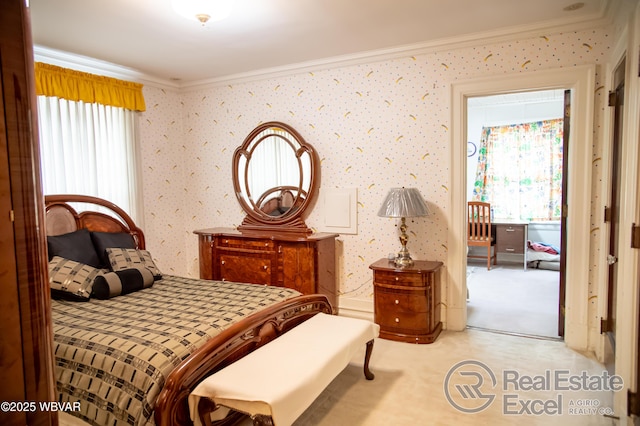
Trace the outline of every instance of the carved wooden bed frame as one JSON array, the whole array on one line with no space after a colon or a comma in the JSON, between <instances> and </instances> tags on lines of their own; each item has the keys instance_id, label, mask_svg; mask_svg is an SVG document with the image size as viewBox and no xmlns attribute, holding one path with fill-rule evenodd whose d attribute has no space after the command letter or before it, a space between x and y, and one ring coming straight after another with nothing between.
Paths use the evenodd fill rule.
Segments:
<instances>
[{"instance_id":1,"label":"carved wooden bed frame","mask_svg":"<svg viewBox=\"0 0 640 426\"><path fill-rule=\"evenodd\" d=\"M324 295L303 295L278 303L239 321L208 341L180 364L168 377L164 387L157 399L154 411L155 424L159 426L192 425L187 400L190 392L204 378L237 360L320 312L332 313L332 307ZM145 239L142 230L138 228L128 214L111 202L96 197L64 194L45 196L45 223L47 235L58 235L84 228L95 232L127 232L133 236L139 249L145 249ZM242 414L232 412L229 416L217 424L232 424L238 421ZM85 208L77 210L68 203L82 203ZM110 213L96 211L96 206L100 207Z\"/></svg>"}]
</instances>

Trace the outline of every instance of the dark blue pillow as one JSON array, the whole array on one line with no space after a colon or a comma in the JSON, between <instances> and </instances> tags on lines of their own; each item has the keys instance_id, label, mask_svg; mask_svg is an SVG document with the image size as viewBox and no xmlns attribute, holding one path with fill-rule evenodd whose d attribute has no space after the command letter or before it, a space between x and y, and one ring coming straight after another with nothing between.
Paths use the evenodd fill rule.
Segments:
<instances>
[{"instance_id":1,"label":"dark blue pillow","mask_svg":"<svg viewBox=\"0 0 640 426\"><path fill-rule=\"evenodd\" d=\"M92 240L101 263L102 268L110 269L110 262L106 250L108 248L117 248L136 249L136 243L133 237L128 233L91 232L91 238Z\"/></svg>"},{"instance_id":2,"label":"dark blue pillow","mask_svg":"<svg viewBox=\"0 0 640 426\"><path fill-rule=\"evenodd\" d=\"M91 266L95 268L100 268L101 264L100 260L92 242L89 231L85 229L81 229L70 233L56 236L48 236L47 239L49 260L56 256L71 260Z\"/></svg>"}]
</instances>

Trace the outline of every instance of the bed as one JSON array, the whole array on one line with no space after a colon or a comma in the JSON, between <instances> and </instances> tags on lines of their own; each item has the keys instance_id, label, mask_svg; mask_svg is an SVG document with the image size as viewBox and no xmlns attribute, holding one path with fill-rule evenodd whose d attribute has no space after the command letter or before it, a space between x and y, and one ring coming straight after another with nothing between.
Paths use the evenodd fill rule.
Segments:
<instances>
[{"instance_id":1,"label":"bed","mask_svg":"<svg viewBox=\"0 0 640 426\"><path fill-rule=\"evenodd\" d=\"M45 197L46 225L49 245L56 383L60 402L72 408L70 413L90 425L191 425L187 401L191 390L208 375L230 364L320 312L332 314L332 307L324 295L303 295L291 289L250 284L209 281L162 274L145 248L145 235L121 208L103 199L77 195L51 195ZM77 247L85 243L88 234L98 256L97 265L91 266L80 261L66 258L69 240ZM228 425L238 420L239 413L232 412L223 422ZM79 256L82 260L91 249L83 248L67 257ZM94 288L90 289L77 284L92 281ZM73 277L73 285L69 284L69 276Z\"/></svg>"},{"instance_id":2,"label":"bed","mask_svg":"<svg viewBox=\"0 0 640 426\"><path fill-rule=\"evenodd\" d=\"M559 249L555 246L545 243L538 243L530 241L527 241L527 253L526 258L528 267L536 269L544 269L558 271L560 270L560 258Z\"/></svg>"}]
</instances>

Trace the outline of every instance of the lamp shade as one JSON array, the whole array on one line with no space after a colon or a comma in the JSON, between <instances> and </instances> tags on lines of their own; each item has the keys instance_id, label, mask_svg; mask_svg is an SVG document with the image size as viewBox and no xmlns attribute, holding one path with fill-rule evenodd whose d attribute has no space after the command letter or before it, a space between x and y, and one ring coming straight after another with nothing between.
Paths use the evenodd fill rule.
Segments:
<instances>
[{"instance_id":1,"label":"lamp shade","mask_svg":"<svg viewBox=\"0 0 640 426\"><path fill-rule=\"evenodd\" d=\"M430 214L429 208L420 193L416 188L406 188L392 188L387 195L378 213L378 216L385 217L410 217L425 216Z\"/></svg>"}]
</instances>

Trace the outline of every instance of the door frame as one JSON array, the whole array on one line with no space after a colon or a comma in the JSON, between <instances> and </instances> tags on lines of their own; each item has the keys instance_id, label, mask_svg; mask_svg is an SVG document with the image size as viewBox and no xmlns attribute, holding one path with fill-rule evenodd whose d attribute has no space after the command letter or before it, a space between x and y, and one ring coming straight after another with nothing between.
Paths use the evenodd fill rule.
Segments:
<instances>
[{"instance_id":1,"label":"door frame","mask_svg":"<svg viewBox=\"0 0 640 426\"><path fill-rule=\"evenodd\" d=\"M568 211L567 230L567 248L565 342L569 347L579 350L587 350L589 342L588 308L590 227L591 215L591 203L592 148L595 77L595 65L587 65L568 68L495 76L452 83L452 110L450 198L450 215L451 221L448 225L448 274L446 327L450 330L465 330L467 321L466 286L466 235L463 231L466 223L465 209L466 201L466 152L467 98L517 92L556 89L572 89L572 104L568 183L569 189L567 196Z\"/></svg>"}]
</instances>

